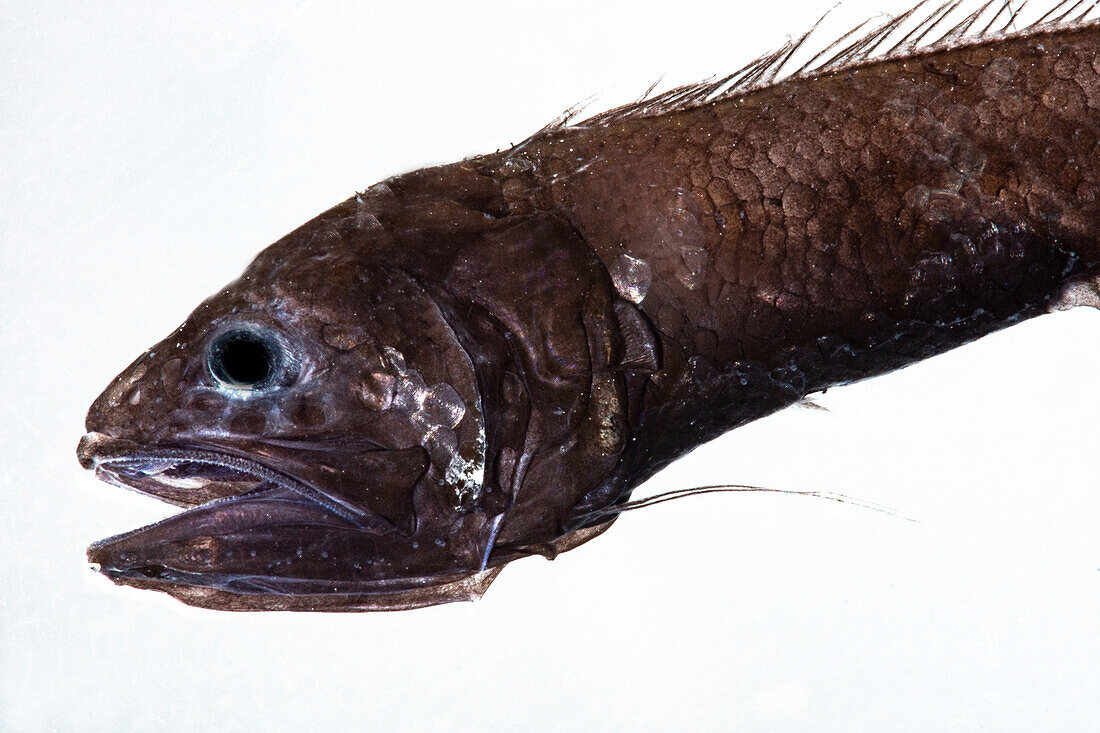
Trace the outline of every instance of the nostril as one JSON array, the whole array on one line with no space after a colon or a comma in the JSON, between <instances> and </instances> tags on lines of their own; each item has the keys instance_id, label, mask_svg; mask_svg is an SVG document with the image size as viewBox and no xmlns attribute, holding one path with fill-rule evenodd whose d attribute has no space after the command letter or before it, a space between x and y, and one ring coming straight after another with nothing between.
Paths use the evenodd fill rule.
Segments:
<instances>
[{"instance_id":1,"label":"nostril","mask_svg":"<svg viewBox=\"0 0 1100 733\"><path fill-rule=\"evenodd\" d=\"M147 368L144 363L136 363L119 375L116 379L105 391L100 399L104 401L108 408L117 407L130 392L133 387L146 376Z\"/></svg>"},{"instance_id":2,"label":"nostril","mask_svg":"<svg viewBox=\"0 0 1100 733\"><path fill-rule=\"evenodd\" d=\"M179 389L179 384L182 378L183 368L183 360L178 357L173 357L167 361L161 369L160 380L162 388L167 395L174 396Z\"/></svg>"}]
</instances>

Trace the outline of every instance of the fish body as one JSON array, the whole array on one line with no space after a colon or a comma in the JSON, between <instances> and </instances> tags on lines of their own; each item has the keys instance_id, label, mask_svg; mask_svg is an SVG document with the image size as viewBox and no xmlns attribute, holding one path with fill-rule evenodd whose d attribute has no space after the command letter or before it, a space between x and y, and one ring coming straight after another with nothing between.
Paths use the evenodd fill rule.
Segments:
<instances>
[{"instance_id":1,"label":"fish body","mask_svg":"<svg viewBox=\"0 0 1100 733\"><path fill-rule=\"evenodd\" d=\"M179 329L132 363L92 405L78 455L100 477L192 509L152 526L93 544L88 557L115 582L165 591L190 604L232 610L364 610L405 608L478 597L507 562L534 554L552 556L606 531L634 486L700 443L822 390L896 369L1061 305L1095 302L1100 202L1100 26L1054 24L1011 36L995 36L825 69L712 97L706 84L606 113L578 125L553 125L512 149L390 178L332 208L263 251L239 279L203 303Z\"/></svg>"}]
</instances>

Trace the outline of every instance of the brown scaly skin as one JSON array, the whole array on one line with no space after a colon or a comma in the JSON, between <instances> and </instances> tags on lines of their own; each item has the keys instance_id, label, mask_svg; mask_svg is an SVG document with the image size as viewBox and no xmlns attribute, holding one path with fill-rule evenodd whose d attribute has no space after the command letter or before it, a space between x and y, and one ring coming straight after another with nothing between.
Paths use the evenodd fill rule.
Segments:
<instances>
[{"instance_id":1,"label":"brown scaly skin","mask_svg":"<svg viewBox=\"0 0 1100 733\"><path fill-rule=\"evenodd\" d=\"M862 66L815 79L797 80L695 109L546 132L509 151L395 177L335 207L263 252L240 279L199 308L182 328L126 369L92 407L79 456L107 478L187 506L229 497L91 548L88 555L115 582L168 591L188 603L222 609L366 610L403 608L478 597L504 563L534 553L554 555L604 530L587 515L621 500L652 472L704 441L822 389L895 369L1045 311L1067 286L1096 270L1100 137L1100 28L1011 39ZM238 323L257 324L285 340L295 363L282 381L253 394L226 396L206 366L212 338ZM484 453L484 480L474 489L450 469L476 461Z\"/></svg>"},{"instance_id":2,"label":"brown scaly skin","mask_svg":"<svg viewBox=\"0 0 1100 733\"><path fill-rule=\"evenodd\" d=\"M1096 269L1100 250L1100 28L1038 35L856 68L816 79L792 81L737 99L655 118L624 120L607 128L562 130L507 153L499 169L512 209L555 210L575 228L612 272L626 255L643 260L653 280L640 307L660 338L663 367L648 383L627 481L634 484L701 442L831 385L850 382L904 366L1046 310L1067 282Z\"/></svg>"}]
</instances>

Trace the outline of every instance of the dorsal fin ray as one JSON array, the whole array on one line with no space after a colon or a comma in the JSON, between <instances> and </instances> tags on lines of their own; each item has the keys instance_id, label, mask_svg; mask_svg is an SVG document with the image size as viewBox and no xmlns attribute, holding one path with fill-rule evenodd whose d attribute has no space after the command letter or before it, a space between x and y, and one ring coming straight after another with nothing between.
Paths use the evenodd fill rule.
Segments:
<instances>
[{"instance_id":1,"label":"dorsal fin ray","mask_svg":"<svg viewBox=\"0 0 1100 733\"><path fill-rule=\"evenodd\" d=\"M865 20L810 55L808 59L788 71L795 57L811 47L811 40L829 14L822 15L804 34L787 41L778 48L753 60L733 73L658 92L656 82L636 101L593 115L579 122L573 122L590 100L572 107L536 134L576 127L591 127L686 110L742 96L783 82L834 73L876 62L1030 33L1074 29L1100 21L1100 0L1049 0L1045 13L1027 0L920 0L912 8L895 16L884 15L882 21Z\"/></svg>"}]
</instances>

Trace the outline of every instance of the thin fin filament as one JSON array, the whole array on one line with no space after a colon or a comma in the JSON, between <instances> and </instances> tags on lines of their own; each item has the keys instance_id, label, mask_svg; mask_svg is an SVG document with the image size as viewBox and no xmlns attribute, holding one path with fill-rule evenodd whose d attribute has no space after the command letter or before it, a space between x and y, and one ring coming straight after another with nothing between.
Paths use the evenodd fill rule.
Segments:
<instances>
[{"instance_id":1,"label":"thin fin filament","mask_svg":"<svg viewBox=\"0 0 1100 733\"><path fill-rule=\"evenodd\" d=\"M736 484L717 484L684 489L672 490L641 499L621 503L588 513L582 517L586 523L592 520L597 520L687 497L721 493L735 493L762 492L796 496L807 496L849 505L894 517L910 522L919 523L918 520L903 516L890 507L851 497L840 493L816 490L801 490L769 488L760 486Z\"/></svg>"}]
</instances>

